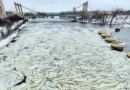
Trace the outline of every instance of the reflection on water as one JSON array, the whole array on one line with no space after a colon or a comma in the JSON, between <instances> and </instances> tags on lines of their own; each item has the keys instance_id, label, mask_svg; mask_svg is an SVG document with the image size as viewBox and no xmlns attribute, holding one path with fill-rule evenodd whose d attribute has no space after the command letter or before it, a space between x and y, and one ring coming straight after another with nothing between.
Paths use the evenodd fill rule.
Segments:
<instances>
[{"instance_id":1,"label":"reflection on water","mask_svg":"<svg viewBox=\"0 0 130 90\"><path fill-rule=\"evenodd\" d=\"M94 23L95 24L87 23L83 23L75 22L71 22L68 20L62 20L57 17L58 18L51 18L37 19L32 22L38 23L36 22L50 22L54 24L60 24L64 26L74 27L89 28L102 29L104 30L106 28L115 29L116 27L116 25L106 25ZM110 33L113 34L111 35L117 38L117 41L120 41L125 43L126 45L123 51L126 52L128 52L130 49L130 37L129 39L130 32L129 28L130 30L130 28L126 27L128 28L122 27L120 32L114 32ZM50 28L49 26L48 28ZM92 29L88 29L90 30Z\"/></svg>"}]
</instances>

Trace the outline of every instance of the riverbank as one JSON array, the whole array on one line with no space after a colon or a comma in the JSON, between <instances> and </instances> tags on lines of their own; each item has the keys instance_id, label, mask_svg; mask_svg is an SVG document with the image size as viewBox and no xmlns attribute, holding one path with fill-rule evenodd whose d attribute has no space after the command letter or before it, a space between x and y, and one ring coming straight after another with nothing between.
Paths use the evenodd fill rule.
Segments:
<instances>
[{"instance_id":1,"label":"riverbank","mask_svg":"<svg viewBox=\"0 0 130 90\"><path fill-rule=\"evenodd\" d=\"M98 29L91 28L71 27L61 25L47 22L43 22L41 23L28 23L25 33L21 34L15 43L11 43L8 48L3 48L0 52L0 57L1 61L0 66L0 88L5 90L9 89L26 90L26 89L33 90L40 90L38 89L47 90L47 89L54 90L68 89L75 90L89 90L93 89L102 90L121 90L130 89L129 83L130 77L129 67L130 65L130 59L126 57L126 53L114 51L110 50L110 44L106 43L98 34ZM114 31L114 29L105 29L109 31Z\"/></svg>"},{"instance_id":2,"label":"riverbank","mask_svg":"<svg viewBox=\"0 0 130 90\"><path fill-rule=\"evenodd\" d=\"M19 34L19 31L25 27L25 22L26 24L27 20L20 20L20 21L16 23L12 26L11 27L11 31L10 35L7 36L7 37L0 40L0 49L4 48L4 47L10 43L13 39L14 38ZM6 32L8 30L3 30Z\"/></svg>"},{"instance_id":3,"label":"riverbank","mask_svg":"<svg viewBox=\"0 0 130 90\"><path fill-rule=\"evenodd\" d=\"M91 18L81 21L80 22L79 17L76 18L78 22L83 23L88 23L95 24L99 24L112 25L116 25L117 28L128 27L130 27L130 15L118 15L115 17L113 19L111 15L107 15L109 16L104 17L104 21L103 23L103 18ZM75 19L64 17L60 19L67 20L71 20L69 21L73 20L72 21ZM112 19L112 23L111 21Z\"/></svg>"}]
</instances>

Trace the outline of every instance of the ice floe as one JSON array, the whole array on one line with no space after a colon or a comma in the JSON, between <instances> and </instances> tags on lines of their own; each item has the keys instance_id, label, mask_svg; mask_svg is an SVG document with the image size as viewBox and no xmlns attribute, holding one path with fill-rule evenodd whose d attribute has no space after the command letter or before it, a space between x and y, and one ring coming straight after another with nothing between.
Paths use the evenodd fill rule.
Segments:
<instances>
[{"instance_id":1,"label":"ice floe","mask_svg":"<svg viewBox=\"0 0 130 90\"><path fill-rule=\"evenodd\" d=\"M106 43L98 34L98 29L89 29L77 27L71 27L63 26L59 24L56 24L45 22L41 23L28 23L26 26L26 32L20 35L20 36L15 43L10 43L8 47L1 49L0 54L0 89L11 90L123 90L130 89L130 69L129 71L130 63L130 59L126 57L126 53L114 51L110 50L110 44ZM26 77L25 82L18 85L17 84L23 80L25 75ZM106 31L115 31L110 29L106 29Z\"/></svg>"}]
</instances>

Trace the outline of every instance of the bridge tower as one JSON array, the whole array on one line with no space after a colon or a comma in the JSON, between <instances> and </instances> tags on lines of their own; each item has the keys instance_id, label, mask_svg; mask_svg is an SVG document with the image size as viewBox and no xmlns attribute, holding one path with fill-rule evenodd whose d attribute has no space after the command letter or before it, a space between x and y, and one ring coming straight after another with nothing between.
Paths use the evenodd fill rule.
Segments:
<instances>
[{"instance_id":1,"label":"bridge tower","mask_svg":"<svg viewBox=\"0 0 130 90\"><path fill-rule=\"evenodd\" d=\"M88 6L88 1L84 3L83 6L83 17L86 18L87 18Z\"/></svg>"},{"instance_id":2,"label":"bridge tower","mask_svg":"<svg viewBox=\"0 0 130 90\"><path fill-rule=\"evenodd\" d=\"M6 17L6 13L3 2L4 1L0 0L0 18Z\"/></svg>"},{"instance_id":3,"label":"bridge tower","mask_svg":"<svg viewBox=\"0 0 130 90\"><path fill-rule=\"evenodd\" d=\"M20 16L24 15L23 14L22 5L18 3L15 3L14 1L15 8L16 10L16 14Z\"/></svg>"}]
</instances>

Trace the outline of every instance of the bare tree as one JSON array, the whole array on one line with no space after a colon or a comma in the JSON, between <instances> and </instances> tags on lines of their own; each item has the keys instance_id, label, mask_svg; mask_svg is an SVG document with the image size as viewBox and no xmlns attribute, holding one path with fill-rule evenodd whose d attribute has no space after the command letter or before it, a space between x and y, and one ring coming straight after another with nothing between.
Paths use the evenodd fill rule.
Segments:
<instances>
[{"instance_id":1,"label":"bare tree","mask_svg":"<svg viewBox=\"0 0 130 90\"><path fill-rule=\"evenodd\" d=\"M110 26L112 24L113 20L119 13L120 9L114 9L116 10L112 10L111 16L112 16L110 23Z\"/></svg>"}]
</instances>

